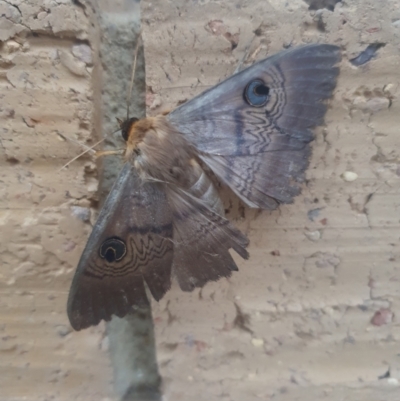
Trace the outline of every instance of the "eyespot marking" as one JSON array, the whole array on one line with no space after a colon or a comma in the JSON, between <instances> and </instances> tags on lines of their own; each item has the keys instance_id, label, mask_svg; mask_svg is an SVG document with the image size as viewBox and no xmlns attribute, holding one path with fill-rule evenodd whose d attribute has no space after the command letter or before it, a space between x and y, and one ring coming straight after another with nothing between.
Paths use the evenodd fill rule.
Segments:
<instances>
[{"instance_id":1,"label":"eyespot marking","mask_svg":"<svg viewBox=\"0 0 400 401\"><path fill-rule=\"evenodd\" d=\"M99 250L99 254L101 258L106 260L109 263L118 262L124 258L127 252L126 244L123 240L117 237L111 237L103 242Z\"/></svg>"},{"instance_id":2,"label":"eyespot marking","mask_svg":"<svg viewBox=\"0 0 400 401\"><path fill-rule=\"evenodd\" d=\"M257 107L262 107L268 102L269 98L269 91L270 91L269 87L265 85L264 81L260 79L254 79L248 83L244 91L243 96L245 100L250 106Z\"/></svg>"}]
</instances>

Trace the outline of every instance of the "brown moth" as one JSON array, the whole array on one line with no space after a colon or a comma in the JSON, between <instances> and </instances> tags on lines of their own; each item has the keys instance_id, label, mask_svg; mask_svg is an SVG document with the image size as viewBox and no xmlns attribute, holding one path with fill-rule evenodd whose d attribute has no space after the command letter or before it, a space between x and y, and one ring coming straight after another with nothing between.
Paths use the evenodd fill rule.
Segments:
<instances>
[{"instance_id":1,"label":"brown moth","mask_svg":"<svg viewBox=\"0 0 400 401\"><path fill-rule=\"evenodd\" d=\"M325 44L314 44L287 50L265 59L234 75L179 107L169 114L141 119L131 118L121 124L122 135L126 142L125 164L102 209L78 265L70 290L68 302L68 315L73 329L79 330L111 319L112 315L123 317L135 306L149 305L145 285L156 300L160 300L171 286L171 277L176 278L182 290L190 291L210 281L229 276L238 269L229 251L232 247L244 260L248 258L248 239L225 218L222 203L214 186L202 167L206 166L250 208L274 209L281 203L291 203L298 193L310 155L310 143L313 139L311 128L321 124L326 110L325 100L331 97L339 71L340 52L338 47Z\"/></svg>"}]
</instances>

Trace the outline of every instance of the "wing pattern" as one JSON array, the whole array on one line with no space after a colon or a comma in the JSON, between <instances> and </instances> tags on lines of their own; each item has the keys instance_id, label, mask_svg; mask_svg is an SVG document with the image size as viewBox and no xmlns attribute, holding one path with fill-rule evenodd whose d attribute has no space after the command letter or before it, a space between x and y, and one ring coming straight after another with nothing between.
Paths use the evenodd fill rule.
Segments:
<instances>
[{"instance_id":1,"label":"wing pattern","mask_svg":"<svg viewBox=\"0 0 400 401\"><path fill-rule=\"evenodd\" d=\"M247 247L249 242L246 236L237 229L226 219L207 206L203 201L192 196L188 192L172 187L168 189L168 197L173 211L174 239L174 248L173 271L182 290L190 291L197 287L202 287L209 281L215 281L222 277L229 277L233 271L237 271L238 269L229 251L230 248L234 249L242 258L247 259L249 255L245 248Z\"/></svg>"},{"instance_id":2,"label":"wing pattern","mask_svg":"<svg viewBox=\"0 0 400 401\"><path fill-rule=\"evenodd\" d=\"M172 237L173 233L172 216L163 188L157 184L142 182L131 164L127 163L121 172L105 203L79 262L70 290L67 309L71 325L77 330L98 324L102 319L109 321L113 314L122 317L129 313L133 305L147 305L149 302L146 295L144 281L154 298L158 301L171 286L171 271L173 256Z\"/></svg>"},{"instance_id":3,"label":"wing pattern","mask_svg":"<svg viewBox=\"0 0 400 401\"><path fill-rule=\"evenodd\" d=\"M177 108L168 117L171 123L184 134L197 150L201 158L226 185L230 186L235 193L250 207L273 209L280 203L290 203L299 192L304 172L307 167L310 154L309 142L313 140L312 128L322 123L326 110L325 100L331 96L334 88L339 70L336 65L340 60L340 52L338 47L332 45L316 44L285 51L259 62Z\"/></svg>"}]
</instances>

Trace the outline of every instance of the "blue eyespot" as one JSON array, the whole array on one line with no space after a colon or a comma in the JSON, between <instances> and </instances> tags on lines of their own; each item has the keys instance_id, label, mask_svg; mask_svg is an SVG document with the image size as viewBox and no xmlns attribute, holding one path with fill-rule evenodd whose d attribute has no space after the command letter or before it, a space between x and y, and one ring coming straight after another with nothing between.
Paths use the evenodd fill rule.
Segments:
<instances>
[{"instance_id":1,"label":"blue eyespot","mask_svg":"<svg viewBox=\"0 0 400 401\"><path fill-rule=\"evenodd\" d=\"M265 83L260 79L256 79L249 82L246 87L243 94L245 101L250 105L254 107L261 107L265 105L268 101L269 97L269 87L265 85Z\"/></svg>"},{"instance_id":2,"label":"blue eyespot","mask_svg":"<svg viewBox=\"0 0 400 401\"><path fill-rule=\"evenodd\" d=\"M123 259L127 252L126 246L124 241L117 237L111 237L103 242L99 250L100 257L110 263L117 262Z\"/></svg>"}]
</instances>

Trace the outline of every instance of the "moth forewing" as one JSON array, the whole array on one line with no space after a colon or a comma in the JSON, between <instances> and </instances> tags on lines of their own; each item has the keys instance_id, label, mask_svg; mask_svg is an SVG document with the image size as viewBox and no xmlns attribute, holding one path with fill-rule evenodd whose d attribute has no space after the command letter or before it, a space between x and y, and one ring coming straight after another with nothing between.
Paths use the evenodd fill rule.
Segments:
<instances>
[{"instance_id":1,"label":"moth forewing","mask_svg":"<svg viewBox=\"0 0 400 401\"><path fill-rule=\"evenodd\" d=\"M310 153L310 143L313 139L313 134L310 129L322 123L326 110L325 100L331 97L339 71L337 65L341 58L339 47L326 44L315 44L287 50L261 61L233 76L179 107L167 116L174 127L184 134L187 139L197 150L208 167L250 207L270 209L276 208L279 203L291 203L300 190Z\"/></svg>"},{"instance_id":2,"label":"moth forewing","mask_svg":"<svg viewBox=\"0 0 400 401\"><path fill-rule=\"evenodd\" d=\"M106 200L79 262L71 287L68 300L68 314L72 327L77 330L98 324L102 320L110 320L113 315L122 317L131 311L132 306L148 304L144 283L146 283L155 299L160 299L170 287L170 279L173 254L172 237L172 214L161 186L142 182L136 171L130 163L126 163Z\"/></svg>"}]
</instances>

